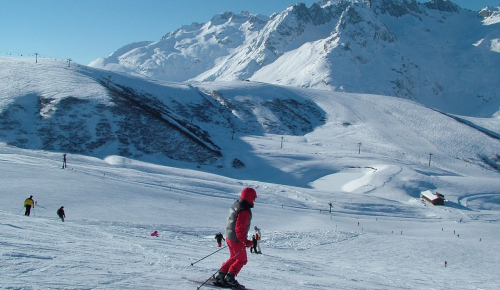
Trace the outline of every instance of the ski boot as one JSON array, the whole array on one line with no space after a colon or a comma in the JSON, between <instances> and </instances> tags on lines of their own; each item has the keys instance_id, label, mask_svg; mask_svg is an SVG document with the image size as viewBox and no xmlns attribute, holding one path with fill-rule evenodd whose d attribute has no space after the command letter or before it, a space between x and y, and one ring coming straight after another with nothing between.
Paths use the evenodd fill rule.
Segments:
<instances>
[{"instance_id":1,"label":"ski boot","mask_svg":"<svg viewBox=\"0 0 500 290\"><path fill-rule=\"evenodd\" d=\"M230 288L234 290L242 290L246 289L245 286L241 285L235 278L236 275L232 274L233 273L228 272L225 277L226 285L226 287Z\"/></svg>"},{"instance_id":2,"label":"ski boot","mask_svg":"<svg viewBox=\"0 0 500 290\"><path fill-rule=\"evenodd\" d=\"M227 273L225 273L221 271L220 270L216 276L214 276L214 280L213 284L216 286L225 287L226 285L226 277Z\"/></svg>"}]
</instances>

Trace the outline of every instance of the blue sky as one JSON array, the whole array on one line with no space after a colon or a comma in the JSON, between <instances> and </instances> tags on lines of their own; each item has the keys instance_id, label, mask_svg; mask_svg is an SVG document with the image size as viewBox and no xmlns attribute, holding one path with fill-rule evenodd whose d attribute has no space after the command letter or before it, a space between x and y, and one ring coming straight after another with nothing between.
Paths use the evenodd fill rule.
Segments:
<instances>
[{"instance_id":1,"label":"blue sky","mask_svg":"<svg viewBox=\"0 0 500 290\"><path fill-rule=\"evenodd\" d=\"M216 14L226 11L238 12L247 11L253 14L270 15L274 12L280 12L290 5L302 2L309 6L317 0L245 0L185 0L181 1L167 0L64 0L0 0L0 56L29 56L37 52L43 57L66 59L70 58L74 61L83 64L87 64L100 57L106 57L121 47L129 43L147 40L154 41L183 25L195 22L207 22ZM473 10L479 10L487 5L495 6L500 4L500 0L454 0L459 6Z\"/></svg>"}]
</instances>

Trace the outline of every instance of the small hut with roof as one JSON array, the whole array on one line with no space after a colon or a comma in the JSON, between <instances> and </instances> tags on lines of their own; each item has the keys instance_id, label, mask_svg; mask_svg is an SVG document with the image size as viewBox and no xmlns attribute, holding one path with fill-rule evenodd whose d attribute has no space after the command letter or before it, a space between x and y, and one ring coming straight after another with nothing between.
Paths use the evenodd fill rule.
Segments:
<instances>
[{"instance_id":1,"label":"small hut with roof","mask_svg":"<svg viewBox=\"0 0 500 290\"><path fill-rule=\"evenodd\" d=\"M421 192L421 198L434 205L444 205L444 195L441 194L437 192L435 193L429 190Z\"/></svg>"}]
</instances>

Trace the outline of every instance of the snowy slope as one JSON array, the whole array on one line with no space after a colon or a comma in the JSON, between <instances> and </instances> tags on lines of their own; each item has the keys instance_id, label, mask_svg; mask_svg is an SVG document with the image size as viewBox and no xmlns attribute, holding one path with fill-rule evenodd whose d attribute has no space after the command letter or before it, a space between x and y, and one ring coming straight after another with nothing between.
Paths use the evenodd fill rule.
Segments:
<instances>
[{"instance_id":1,"label":"snowy slope","mask_svg":"<svg viewBox=\"0 0 500 290\"><path fill-rule=\"evenodd\" d=\"M17 147L83 154L100 158L116 155L163 165L173 165L191 168L195 166L233 177L266 181L281 176L284 184L305 186L321 173L311 175L298 173L292 178L288 171L269 162L255 162L255 153L242 139L255 136L269 143L281 143L268 135L285 136L283 141L303 144L305 152L318 137L324 145L342 149L338 154L354 153L358 143L362 143L363 151L377 159L398 160L402 159L424 164L431 153L445 165L456 160L486 167L498 166L499 130L495 119L464 118L443 114L410 101L381 96L338 93L318 90L302 89L252 82L222 82L182 84L150 81L81 66L67 67L60 61L45 61L35 64L29 60L2 59L3 66L9 69L0 73L10 80L0 87L2 102L0 141ZM341 164L327 169L333 170L353 164ZM255 170L263 164L268 164L265 170ZM307 163L308 155L304 160L291 163ZM275 158L272 148L268 158ZM236 171L235 162L243 165ZM265 160L268 156L258 156Z\"/></svg>"},{"instance_id":2,"label":"snowy slope","mask_svg":"<svg viewBox=\"0 0 500 290\"><path fill-rule=\"evenodd\" d=\"M453 168L461 174L445 171L438 166L417 165L400 162L398 166L362 154L334 155L340 149L322 144L319 139L307 149L300 142L287 142L282 150L274 143L256 137L244 139L258 156L266 157L269 153L266 147L272 147L275 155L271 162L293 172L312 173L337 163L370 165L375 168L346 167L311 183L311 187L282 186L280 178L270 182L235 179L193 170L154 165L114 156L103 159L69 154L68 169L60 170L61 154L34 150L24 150L4 145L0 146L1 196L0 211L0 260L2 264L1 289L193 289L198 286L180 277L191 277L201 279L209 277L228 256L227 248L197 263L202 258L217 250L214 235L223 229L228 209L243 187L252 186L257 188L258 196L252 224L261 227L263 234L262 255L249 255L249 261L238 277L240 282L255 289L497 289L500 285L492 271L498 262L499 232L498 174L489 173L480 167L455 164ZM393 201L391 197L399 194L395 180L416 178L417 172L422 188L433 188L445 194L449 200L446 207L435 207L421 202L418 198L407 197L404 202ZM30 218L22 215L22 202L32 193L38 204ZM61 205L65 206L67 218L63 224L54 213ZM284 160L298 161L306 158L310 167L305 169ZM374 188L385 192L381 199L372 194ZM155 229L161 234L157 239L148 235ZM328 212L328 201L333 203L332 214Z\"/></svg>"},{"instance_id":3,"label":"snowy slope","mask_svg":"<svg viewBox=\"0 0 500 290\"><path fill-rule=\"evenodd\" d=\"M195 289L200 286L181 277L209 278L229 255L225 249L201 261L197 261L217 250L214 235L223 230L229 207L244 187L252 185L258 192L252 223L263 229L262 255L249 255L249 261L237 278L241 283L255 289L496 289L500 286L495 270L499 261L500 182L498 169L500 141L497 119L466 117L441 113L412 101L377 95L353 94L286 87L254 82L221 82L182 84L148 80L61 62L44 60L37 64L28 59L0 59L2 65L0 89L0 265L0 289ZM168 138L179 152L196 144L205 144L205 148L218 148L221 154L215 163L190 162L147 151L150 144L141 134L152 124L151 114L177 123L177 130L198 138ZM447 197L446 207L436 207L421 201L420 192L425 190L438 191ZM103 118L117 137L90 150L83 145L102 137ZM31 194L38 203L31 217L24 217L22 203ZM61 169L63 153L67 153L68 143L85 151L68 153L68 169ZM56 216L56 210L63 205L68 219L63 224ZM57 138L47 139L47 149L40 140L54 132ZM116 112L127 98L133 105ZM123 142L123 135L141 143ZM149 235L155 229L161 234L157 239ZM236 157L245 167L232 166ZM138 112L138 119L122 111ZM130 134L119 135L126 125ZM139 124L121 123L126 118ZM205 100L211 105L199 107Z\"/></svg>"}]
</instances>

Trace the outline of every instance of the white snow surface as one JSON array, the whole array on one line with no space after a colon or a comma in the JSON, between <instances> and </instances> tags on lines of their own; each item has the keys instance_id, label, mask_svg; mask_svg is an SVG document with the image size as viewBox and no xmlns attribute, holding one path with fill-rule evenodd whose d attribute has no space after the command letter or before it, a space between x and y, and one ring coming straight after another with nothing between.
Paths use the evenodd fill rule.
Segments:
<instances>
[{"instance_id":1,"label":"white snow surface","mask_svg":"<svg viewBox=\"0 0 500 290\"><path fill-rule=\"evenodd\" d=\"M216 272L229 255L226 248L198 262L218 249L214 237L217 232L223 232L229 208L244 187L253 186L258 193L252 221L262 232L262 255L249 254L249 261L237 277L240 283L254 289L500 289L498 262L500 258L500 180L498 171L472 160L481 156L499 156L500 141L481 132L476 127L499 136L498 119L459 118L468 125L412 102L391 97L340 93L291 88L295 94L313 101L326 112L326 121L304 136L275 135L271 134L235 136L236 141L220 144L227 161L239 156L248 167L239 173L237 169L190 165L184 163L154 164L113 155L103 157L68 154L68 169L61 169L62 152L21 149L0 142L0 289L197 289L198 285L182 277L206 279ZM18 95L49 95L54 99L72 96L106 102L106 92L91 79L72 72L86 68L56 69L68 81L61 84L53 69L38 74L41 82L31 79L9 79L0 83L0 110ZM272 86L249 82L192 84L208 90L216 89L228 97L232 93L241 97L266 96ZM420 191L437 191L446 196L446 207L437 207L421 201ZM30 217L24 216L23 201L32 194L37 203ZM65 207L67 219L64 223L55 215L60 205ZM156 86L185 86L157 82ZM10 64L9 69L26 69L22 66ZM159 237L149 236L155 230L159 231ZM212 131L213 136L222 136L221 132Z\"/></svg>"}]
</instances>

